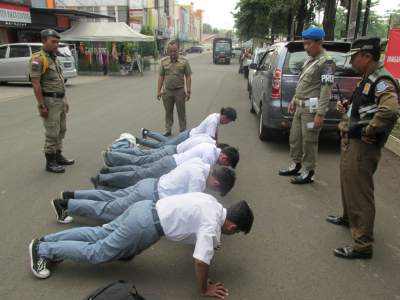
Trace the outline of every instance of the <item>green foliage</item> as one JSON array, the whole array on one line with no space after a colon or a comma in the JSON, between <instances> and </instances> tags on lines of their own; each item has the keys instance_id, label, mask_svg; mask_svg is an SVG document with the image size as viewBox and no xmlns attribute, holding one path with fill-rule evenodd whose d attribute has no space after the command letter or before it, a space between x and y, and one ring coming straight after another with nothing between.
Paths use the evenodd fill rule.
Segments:
<instances>
[{"instance_id":1,"label":"green foliage","mask_svg":"<svg viewBox=\"0 0 400 300\"><path fill-rule=\"evenodd\" d=\"M156 45L154 41L150 42L142 42L138 43L138 51L141 55L142 56L156 56ZM145 35L154 35L154 33L150 26L143 26L140 33L141 33Z\"/></svg>"},{"instance_id":2,"label":"green foliage","mask_svg":"<svg viewBox=\"0 0 400 300\"><path fill-rule=\"evenodd\" d=\"M213 29L212 30L212 26L211 25L207 23L203 23L203 33L206 34L211 34Z\"/></svg>"}]
</instances>

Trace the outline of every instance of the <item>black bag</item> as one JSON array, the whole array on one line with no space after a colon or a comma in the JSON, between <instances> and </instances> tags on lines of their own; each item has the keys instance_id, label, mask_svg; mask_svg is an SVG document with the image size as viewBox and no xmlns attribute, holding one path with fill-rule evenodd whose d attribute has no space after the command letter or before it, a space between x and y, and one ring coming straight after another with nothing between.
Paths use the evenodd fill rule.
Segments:
<instances>
[{"instance_id":1,"label":"black bag","mask_svg":"<svg viewBox=\"0 0 400 300\"><path fill-rule=\"evenodd\" d=\"M96 290L88 296L83 299L85 300L146 300L142 296L138 294L135 286L123 280L118 281L110 284L104 287L100 288Z\"/></svg>"}]
</instances>

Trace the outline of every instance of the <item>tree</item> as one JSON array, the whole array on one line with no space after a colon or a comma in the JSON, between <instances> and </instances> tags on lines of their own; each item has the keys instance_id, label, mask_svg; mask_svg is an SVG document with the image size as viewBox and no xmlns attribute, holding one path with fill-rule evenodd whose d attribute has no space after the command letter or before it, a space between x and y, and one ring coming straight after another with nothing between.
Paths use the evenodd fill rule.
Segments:
<instances>
[{"instance_id":1,"label":"tree","mask_svg":"<svg viewBox=\"0 0 400 300\"><path fill-rule=\"evenodd\" d=\"M213 30L211 25L207 23L203 23L203 33L206 34L211 34Z\"/></svg>"},{"instance_id":2,"label":"tree","mask_svg":"<svg viewBox=\"0 0 400 300\"><path fill-rule=\"evenodd\" d=\"M329 40L334 40L335 26L336 19L335 21L336 11L336 0L325 0L324 12L323 27L324 30L326 35L326 39Z\"/></svg>"}]
</instances>

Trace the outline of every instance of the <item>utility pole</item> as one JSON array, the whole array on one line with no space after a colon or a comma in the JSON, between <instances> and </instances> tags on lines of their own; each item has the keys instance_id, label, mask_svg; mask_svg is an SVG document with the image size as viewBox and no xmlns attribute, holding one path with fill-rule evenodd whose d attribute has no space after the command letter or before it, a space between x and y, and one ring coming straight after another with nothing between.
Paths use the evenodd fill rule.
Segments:
<instances>
[{"instance_id":1,"label":"utility pole","mask_svg":"<svg viewBox=\"0 0 400 300\"><path fill-rule=\"evenodd\" d=\"M351 1L349 15L349 21L347 34L347 38L350 39L354 39L356 36L357 14L358 16L358 4L360 0L349 0Z\"/></svg>"},{"instance_id":2,"label":"utility pole","mask_svg":"<svg viewBox=\"0 0 400 300\"><path fill-rule=\"evenodd\" d=\"M371 0L366 0L366 5L365 9L363 25L362 32L362 36L366 36L367 34L369 20L370 8L371 4Z\"/></svg>"}]
</instances>

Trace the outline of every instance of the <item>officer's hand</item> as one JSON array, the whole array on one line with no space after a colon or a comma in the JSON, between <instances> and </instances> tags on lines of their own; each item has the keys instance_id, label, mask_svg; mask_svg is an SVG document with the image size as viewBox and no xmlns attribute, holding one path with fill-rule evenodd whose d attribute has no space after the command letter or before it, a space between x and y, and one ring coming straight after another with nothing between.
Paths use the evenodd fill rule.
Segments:
<instances>
[{"instance_id":1,"label":"officer's hand","mask_svg":"<svg viewBox=\"0 0 400 300\"><path fill-rule=\"evenodd\" d=\"M189 101L191 96L191 91L187 91L186 93L185 91L186 97L186 99L185 97L186 101Z\"/></svg>"},{"instance_id":2,"label":"officer's hand","mask_svg":"<svg viewBox=\"0 0 400 300\"><path fill-rule=\"evenodd\" d=\"M160 100L164 94L164 92L158 92L157 95L157 100Z\"/></svg>"},{"instance_id":3,"label":"officer's hand","mask_svg":"<svg viewBox=\"0 0 400 300\"><path fill-rule=\"evenodd\" d=\"M43 105L39 107L39 113L42 118L48 118L48 108L45 106Z\"/></svg>"},{"instance_id":4,"label":"officer's hand","mask_svg":"<svg viewBox=\"0 0 400 300\"><path fill-rule=\"evenodd\" d=\"M314 118L314 128L318 129L322 128L324 121L324 116L316 114Z\"/></svg>"},{"instance_id":5,"label":"officer's hand","mask_svg":"<svg viewBox=\"0 0 400 300\"><path fill-rule=\"evenodd\" d=\"M202 295L205 297L211 297L221 299L223 299L230 294L228 294L228 289L226 289L222 283L215 283L215 284L210 281L207 284L207 291Z\"/></svg>"},{"instance_id":6,"label":"officer's hand","mask_svg":"<svg viewBox=\"0 0 400 300\"><path fill-rule=\"evenodd\" d=\"M288 108L288 112L289 114L293 114L295 111L295 105L293 101L291 101L290 103L289 101Z\"/></svg>"},{"instance_id":7,"label":"officer's hand","mask_svg":"<svg viewBox=\"0 0 400 300\"><path fill-rule=\"evenodd\" d=\"M341 113L346 113L347 109L348 100L346 99L338 101L337 100L336 109Z\"/></svg>"}]
</instances>

